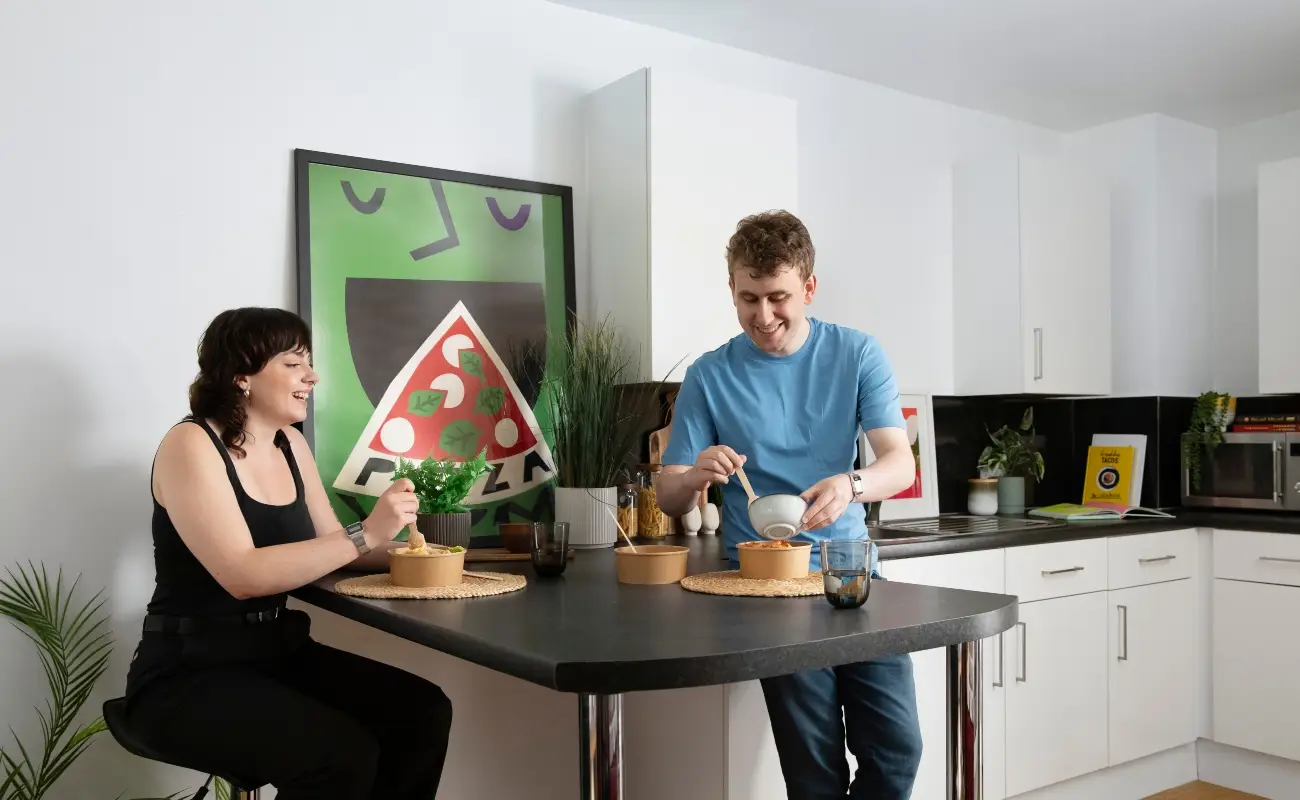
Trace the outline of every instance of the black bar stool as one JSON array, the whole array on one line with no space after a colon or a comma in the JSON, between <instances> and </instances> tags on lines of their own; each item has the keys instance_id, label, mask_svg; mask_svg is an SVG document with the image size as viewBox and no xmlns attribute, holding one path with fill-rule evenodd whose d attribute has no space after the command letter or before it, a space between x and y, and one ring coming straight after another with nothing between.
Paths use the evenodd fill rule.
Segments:
<instances>
[{"instance_id":1,"label":"black bar stool","mask_svg":"<svg viewBox=\"0 0 1300 800\"><path fill-rule=\"evenodd\" d=\"M190 800L202 800L208 793L208 785L214 777L224 780L231 788L231 800L258 800L260 789L264 782L242 777L237 777L216 772L190 764L180 763L154 750L139 740L130 729L126 719L126 709L125 698L115 698L105 702L103 706L103 717L107 728L115 740L126 750L139 757L187 769L194 769L208 774L208 778Z\"/></svg>"}]
</instances>

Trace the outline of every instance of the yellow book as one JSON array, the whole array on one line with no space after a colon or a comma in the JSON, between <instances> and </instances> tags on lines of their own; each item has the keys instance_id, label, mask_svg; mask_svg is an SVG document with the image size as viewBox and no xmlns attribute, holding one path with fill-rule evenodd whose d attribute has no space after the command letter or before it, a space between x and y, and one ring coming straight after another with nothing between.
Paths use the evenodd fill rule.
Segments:
<instances>
[{"instance_id":1,"label":"yellow book","mask_svg":"<svg viewBox=\"0 0 1300 800\"><path fill-rule=\"evenodd\" d=\"M1094 445L1089 447L1082 502L1086 505L1092 503L1104 503L1128 506L1133 504L1131 493L1135 454L1133 446L1102 446Z\"/></svg>"}]
</instances>

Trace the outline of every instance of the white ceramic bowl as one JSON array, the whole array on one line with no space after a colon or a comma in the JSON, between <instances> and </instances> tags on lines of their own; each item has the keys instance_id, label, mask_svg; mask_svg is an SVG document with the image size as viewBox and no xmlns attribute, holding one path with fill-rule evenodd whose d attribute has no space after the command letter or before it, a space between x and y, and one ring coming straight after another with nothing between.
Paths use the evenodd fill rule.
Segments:
<instances>
[{"instance_id":1,"label":"white ceramic bowl","mask_svg":"<svg viewBox=\"0 0 1300 800\"><path fill-rule=\"evenodd\" d=\"M807 504L799 495L783 494L772 494L758 497L748 507L749 518L755 530L760 536L772 540L782 540L791 538L798 532L803 515L807 509Z\"/></svg>"}]
</instances>

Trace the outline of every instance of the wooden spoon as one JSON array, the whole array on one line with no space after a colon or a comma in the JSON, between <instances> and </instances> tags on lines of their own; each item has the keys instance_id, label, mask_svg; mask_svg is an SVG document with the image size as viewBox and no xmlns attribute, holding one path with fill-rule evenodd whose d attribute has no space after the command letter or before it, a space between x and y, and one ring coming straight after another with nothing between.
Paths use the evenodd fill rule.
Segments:
<instances>
[{"instance_id":1,"label":"wooden spoon","mask_svg":"<svg viewBox=\"0 0 1300 800\"><path fill-rule=\"evenodd\" d=\"M616 515L606 505L605 509L615 523L617 529L627 543L633 553L638 553L635 547L632 543L619 522Z\"/></svg>"},{"instance_id":2,"label":"wooden spoon","mask_svg":"<svg viewBox=\"0 0 1300 800\"><path fill-rule=\"evenodd\" d=\"M758 499L742 467L738 466L736 469L736 473L748 497L749 505Z\"/></svg>"}]
</instances>

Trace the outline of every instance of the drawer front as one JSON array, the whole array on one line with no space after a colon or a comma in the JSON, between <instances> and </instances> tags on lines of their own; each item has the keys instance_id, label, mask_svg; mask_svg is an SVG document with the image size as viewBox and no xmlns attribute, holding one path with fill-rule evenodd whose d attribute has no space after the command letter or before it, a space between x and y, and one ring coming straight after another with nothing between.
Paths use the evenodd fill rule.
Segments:
<instances>
[{"instance_id":1,"label":"drawer front","mask_svg":"<svg viewBox=\"0 0 1300 800\"><path fill-rule=\"evenodd\" d=\"M1300 587L1300 535L1272 533L1214 530L1214 577Z\"/></svg>"},{"instance_id":2,"label":"drawer front","mask_svg":"<svg viewBox=\"0 0 1300 800\"><path fill-rule=\"evenodd\" d=\"M1108 588L1119 589L1190 577L1195 573L1197 550L1196 530L1185 529L1127 536L1118 536L1108 539Z\"/></svg>"},{"instance_id":3,"label":"drawer front","mask_svg":"<svg viewBox=\"0 0 1300 800\"><path fill-rule=\"evenodd\" d=\"M1021 602L1025 602L1105 590L1107 586L1107 543L1105 538L1006 548L1006 575L1007 593L1018 596Z\"/></svg>"}]
</instances>

